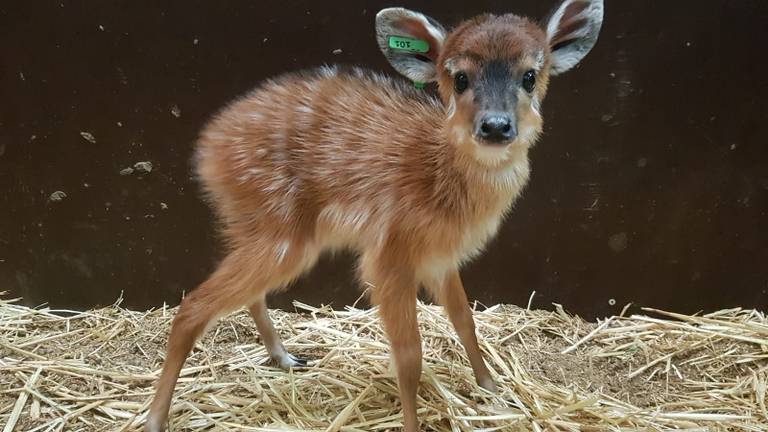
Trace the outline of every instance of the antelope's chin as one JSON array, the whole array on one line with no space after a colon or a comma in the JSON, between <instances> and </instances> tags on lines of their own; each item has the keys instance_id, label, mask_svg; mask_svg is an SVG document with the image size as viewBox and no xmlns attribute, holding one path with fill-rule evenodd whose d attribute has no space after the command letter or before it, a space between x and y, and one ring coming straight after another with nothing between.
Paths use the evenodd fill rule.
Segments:
<instances>
[{"instance_id":1,"label":"antelope's chin","mask_svg":"<svg viewBox=\"0 0 768 432\"><path fill-rule=\"evenodd\" d=\"M514 161L520 157L527 157L527 152L529 148L533 146L540 133L532 128L525 128L521 132L515 139L503 144L497 143L490 144L482 140L475 137L468 129L457 126L453 128L453 137L458 147L471 156L476 161L480 164L492 168L499 167Z\"/></svg>"}]
</instances>

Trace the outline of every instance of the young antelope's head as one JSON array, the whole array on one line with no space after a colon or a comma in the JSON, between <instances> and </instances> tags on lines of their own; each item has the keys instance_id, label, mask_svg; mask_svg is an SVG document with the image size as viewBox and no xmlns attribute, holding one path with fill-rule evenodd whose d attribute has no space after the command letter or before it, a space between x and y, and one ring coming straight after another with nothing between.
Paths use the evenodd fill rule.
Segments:
<instances>
[{"instance_id":1,"label":"young antelope's head","mask_svg":"<svg viewBox=\"0 0 768 432\"><path fill-rule=\"evenodd\" d=\"M409 79L421 83L436 82L441 97L446 107L446 130L452 142L481 162L490 165L497 165L508 159L511 149L531 147L542 130L541 105L546 93L549 77L570 70L591 50L597 39L603 21L603 0L563 0L541 26L517 15L482 15L463 22L450 32L430 17L402 8L390 8L380 11L376 17L377 40L380 48L394 68Z\"/></svg>"}]
</instances>

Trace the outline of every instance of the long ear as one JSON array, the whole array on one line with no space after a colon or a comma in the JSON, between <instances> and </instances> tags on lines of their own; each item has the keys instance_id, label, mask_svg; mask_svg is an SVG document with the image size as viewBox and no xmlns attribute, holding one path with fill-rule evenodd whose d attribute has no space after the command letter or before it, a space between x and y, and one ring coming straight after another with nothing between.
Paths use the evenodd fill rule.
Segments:
<instances>
[{"instance_id":1,"label":"long ear","mask_svg":"<svg viewBox=\"0 0 768 432\"><path fill-rule=\"evenodd\" d=\"M437 77L435 64L442 48L446 33L445 29L434 20L422 14L402 8L388 8L380 11L376 16L376 34L379 47L392 66L399 72L411 80L424 83L436 81Z\"/></svg>"},{"instance_id":2,"label":"long ear","mask_svg":"<svg viewBox=\"0 0 768 432\"><path fill-rule=\"evenodd\" d=\"M546 26L546 31L552 54L550 74L557 75L572 68L586 56L595 44L602 25L604 10L604 0L564 0L551 14Z\"/></svg>"}]
</instances>

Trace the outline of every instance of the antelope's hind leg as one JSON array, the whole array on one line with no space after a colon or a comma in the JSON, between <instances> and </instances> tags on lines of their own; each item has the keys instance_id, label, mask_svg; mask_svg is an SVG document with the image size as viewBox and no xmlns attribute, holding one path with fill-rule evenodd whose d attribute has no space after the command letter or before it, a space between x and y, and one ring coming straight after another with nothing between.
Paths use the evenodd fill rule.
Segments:
<instances>
[{"instance_id":1,"label":"antelope's hind leg","mask_svg":"<svg viewBox=\"0 0 768 432\"><path fill-rule=\"evenodd\" d=\"M293 368L307 366L307 361L303 359L298 358L287 352L270 318L266 304L266 300L263 296L249 307L249 311L254 320L262 340L271 359L281 368L287 370Z\"/></svg>"},{"instance_id":2,"label":"antelope's hind leg","mask_svg":"<svg viewBox=\"0 0 768 432\"><path fill-rule=\"evenodd\" d=\"M215 319L246 305L251 305L251 314L255 306L257 314L254 318L262 335L273 336L272 347L282 346L266 313L265 305L253 299L263 299L267 292L289 283L315 262L317 257L309 254L310 250L299 250L278 254L270 254L271 248L260 248L236 249L227 256L209 278L189 294L182 302L173 323L169 337L166 357L161 374L156 385L156 390L145 425L145 432L161 432L165 430L174 389L184 363L195 342Z\"/></svg>"}]
</instances>

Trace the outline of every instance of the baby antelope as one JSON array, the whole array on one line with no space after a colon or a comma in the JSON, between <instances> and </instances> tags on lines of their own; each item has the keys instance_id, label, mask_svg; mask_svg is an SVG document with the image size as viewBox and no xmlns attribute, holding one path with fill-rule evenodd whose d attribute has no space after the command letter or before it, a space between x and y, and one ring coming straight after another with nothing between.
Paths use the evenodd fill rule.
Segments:
<instances>
[{"instance_id":1,"label":"baby antelope","mask_svg":"<svg viewBox=\"0 0 768 432\"><path fill-rule=\"evenodd\" d=\"M542 131L541 106L551 77L573 68L594 46L603 20L603 0L563 0L541 26L519 15L481 15L463 22L450 32L426 15L400 8L386 8L375 16L377 44L396 71L415 83L436 83L439 97L415 88L411 82L362 69L326 66L307 72L289 73L268 81L220 111L201 132L196 152L196 171L219 221L229 252L210 277L183 299L170 331L166 357L145 427L146 432L164 431L177 377L194 343L215 319L246 305L273 361L284 368L307 364L286 351L268 315L264 296L287 286L314 265L323 251L346 248L358 254L360 279L371 287L370 296L389 340L398 381L405 432L418 431L417 392L421 371L422 353L416 313L417 292L423 287L444 307L465 349L479 385L493 392L496 387L478 347L473 318L459 274L459 267L482 251L529 180L528 152Z\"/></svg>"}]
</instances>

